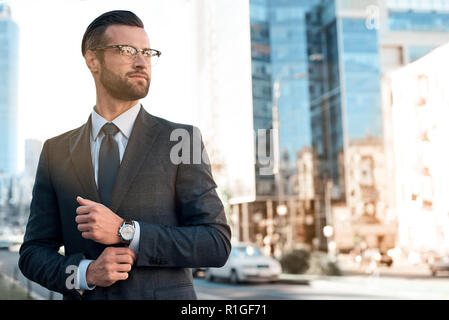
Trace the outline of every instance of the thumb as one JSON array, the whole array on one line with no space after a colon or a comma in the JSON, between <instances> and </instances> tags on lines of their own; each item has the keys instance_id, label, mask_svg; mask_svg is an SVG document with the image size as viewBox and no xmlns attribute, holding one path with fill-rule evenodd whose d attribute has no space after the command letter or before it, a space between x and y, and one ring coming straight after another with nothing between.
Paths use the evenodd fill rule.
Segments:
<instances>
[{"instance_id":1,"label":"thumb","mask_svg":"<svg viewBox=\"0 0 449 320\"><path fill-rule=\"evenodd\" d=\"M97 203L91 200L82 198L81 196L77 196L76 200L77 200L80 205L90 205L95 204Z\"/></svg>"}]
</instances>

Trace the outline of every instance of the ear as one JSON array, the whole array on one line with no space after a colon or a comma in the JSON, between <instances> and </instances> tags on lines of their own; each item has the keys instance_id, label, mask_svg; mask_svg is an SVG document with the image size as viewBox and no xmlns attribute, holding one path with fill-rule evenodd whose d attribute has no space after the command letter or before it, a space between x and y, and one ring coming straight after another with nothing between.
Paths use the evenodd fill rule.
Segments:
<instances>
[{"instance_id":1,"label":"ear","mask_svg":"<svg viewBox=\"0 0 449 320\"><path fill-rule=\"evenodd\" d=\"M100 62L98 58L94 52L90 50L87 50L84 57L86 62L86 64L92 73L96 73L99 72L100 68Z\"/></svg>"}]
</instances>

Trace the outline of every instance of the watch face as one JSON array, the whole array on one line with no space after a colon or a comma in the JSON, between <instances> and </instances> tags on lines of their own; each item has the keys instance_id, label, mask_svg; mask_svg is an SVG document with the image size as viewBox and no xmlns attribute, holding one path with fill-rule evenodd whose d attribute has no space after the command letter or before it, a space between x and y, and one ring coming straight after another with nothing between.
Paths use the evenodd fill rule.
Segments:
<instances>
[{"instance_id":1,"label":"watch face","mask_svg":"<svg viewBox=\"0 0 449 320\"><path fill-rule=\"evenodd\" d=\"M121 235L124 240L128 241L132 239L134 234L134 227L131 225L124 225L121 230Z\"/></svg>"}]
</instances>

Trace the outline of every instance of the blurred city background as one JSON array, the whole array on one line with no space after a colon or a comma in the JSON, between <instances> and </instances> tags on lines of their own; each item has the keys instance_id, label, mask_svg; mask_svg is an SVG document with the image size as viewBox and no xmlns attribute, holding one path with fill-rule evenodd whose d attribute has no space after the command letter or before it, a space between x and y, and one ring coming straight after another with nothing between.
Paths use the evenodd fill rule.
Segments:
<instances>
[{"instance_id":1,"label":"blurred city background","mask_svg":"<svg viewBox=\"0 0 449 320\"><path fill-rule=\"evenodd\" d=\"M17 254L28 219L33 185L43 141L79 126L86 121L95 103L94 85L80 52L82 36L87 25L101 13L116 9L127 9L136 13L145 23L152 47L162 51L160 62L154 69L151 90L142 103L148 112L174 121L193 124L200 128L211 160L212 169L233 235L233 242L244 244L241 254L251 256L260 254L280 262L282 271L275 283L234 286L237 281L263 278L263 269L271 263L255 265L252 271L241 271L245 266L227 266L231 283L207 281L220 278L220 271L197 269L195 284L200 298L303 299L449 298L449 256L449 41L449 0L177 0L163 1L37 0L0 0L0 246L8 250L0 251L0 271L6 279L28 288L28 295L47 299L59 297L24 280L16 268Z\"/></svg>"}]
</instances>

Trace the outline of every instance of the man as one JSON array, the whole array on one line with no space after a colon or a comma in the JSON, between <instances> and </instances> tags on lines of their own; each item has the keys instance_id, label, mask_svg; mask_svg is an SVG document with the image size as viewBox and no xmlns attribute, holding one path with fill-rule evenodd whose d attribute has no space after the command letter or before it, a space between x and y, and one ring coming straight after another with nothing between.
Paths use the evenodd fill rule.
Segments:
<instances>
[{"instance_id":1,"label":"man","mask_svg":"<svg viewBox=\"0 0 449 320\"><path fill-rule=\"evenodd\" d=\"M82 40L82 52L96 84L96 104L87 122L80 127L45 141L40 158L24 241L20 251L19 267L25 276L49 289L62 293L65 299L196 299L190 267L219 267L225 264L230 252L230 229L226 222L223 206L215 191L216 187L207 161L195 161L195 127L170 122L151 115L139 104L139 100L147 95L151 78L151 65L160 55L159 51L152 49L142 21L130 11L110 11L96 18L88 27ZM174 136L183 138L182 143L172 137L174 131L188 134ZM63 244L65 256L57 252ZM199 139L202 152L205 147Z\"/></svg>"}]
</instances>

